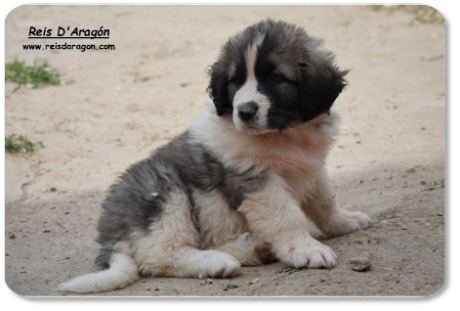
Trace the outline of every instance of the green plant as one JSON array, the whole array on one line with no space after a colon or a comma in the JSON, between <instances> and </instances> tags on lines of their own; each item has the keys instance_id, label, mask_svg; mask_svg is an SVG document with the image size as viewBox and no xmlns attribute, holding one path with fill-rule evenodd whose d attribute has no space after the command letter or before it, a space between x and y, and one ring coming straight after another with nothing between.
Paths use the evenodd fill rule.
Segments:
<instances>
[{"instance_id":1,"label":"green plant","mask_svg":"<svg viewBox=\"0 0 460 311\"><path fill-rule=\"evenodd\" d=\"M47 84L56 85L60 83L59 74L52 69L49 68L47 63L36 64L33 66L26 66L24 61L19 61L16 56L13 62L5 64L5 81L17 83L21 85L27 85L29 84L36 88Z\"/></svg>"},{"instance_id":2,"label":"green plant","mask_svg":"<svg viewBox=\"0 0 460 311\"><path fill-rule=\"evenodd\" d=\"M443 178L438 185L438 182L436 181L428 183L426 181L422 181L419 183L423 186L428 187L440 186L443 187L445 186L445 182Z\"/></svg>"},{"instance_id":3,"label":"green plant","mask_svg":"<svg viewBox=\"0 0 460 311\"><path fill-rule=\"evenodd\" d=\"M303 269L301 268L288 267L284 267L279 271L276 272L279 273L286 273L290 274L301 271Z\"/></svg>"},{"instance_id":4,"label":"green plant","mask_svg":"<svg viewBox=\"0 0 460 311\"><path fill-rule=\"evenodd\" d=\"M16 134L12 134L7 137L5 137L5 148L8 153L30 152L34 152L35 151L34 147L37 146L43 147L43 146L42 142L33 143L25 137L21 135L20 136L16 136Z\"/></svg>"}]
</instances>

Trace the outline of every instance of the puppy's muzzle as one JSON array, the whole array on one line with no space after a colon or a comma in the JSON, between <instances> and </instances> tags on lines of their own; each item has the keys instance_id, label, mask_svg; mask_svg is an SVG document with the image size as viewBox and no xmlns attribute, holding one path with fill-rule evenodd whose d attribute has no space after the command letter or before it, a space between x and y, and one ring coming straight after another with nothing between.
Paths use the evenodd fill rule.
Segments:
<instances>
[{"instance_id":1,"label":"puppy's muzzle","mask_svg":"<svg viewBox=\"0 0 460 311\"><path fill-rule=\"evenodd\" d=\"M238 114L240 119L244 122L249 122L254 120L258 110L258 104L252 101L251 101L249 102L248 102L238 106Z\"/></svg>"}]
</instances>

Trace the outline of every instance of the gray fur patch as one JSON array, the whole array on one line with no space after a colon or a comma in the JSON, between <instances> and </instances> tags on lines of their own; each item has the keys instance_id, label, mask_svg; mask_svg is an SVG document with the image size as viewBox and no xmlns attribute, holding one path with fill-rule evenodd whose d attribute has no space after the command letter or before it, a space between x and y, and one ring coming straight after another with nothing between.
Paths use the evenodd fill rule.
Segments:
<instances>
[{"instance_id":1,"label":"gray fur patch","mask_svg":"<svg viewBox=\"0 0 460 311\"><path fill-rule=\"evenodd\" d=\"M206 192L217 190L222 193L228 204L233 209L237 209L244 199L246 194L257 190L264 186L265 178L263 174L255 175L250 172L238 173L234 170L227 168L208 150L201 144L191 142L188 131L166 145L157 150L148 158L130 167L110 189L108 196L102 205L103 211L98 227L99 235L97 240L101 245L100 254L96 260L97 265L108 266L113 250L113 246L120 241L129 241L130 235L135 232L146 231L152 222L159 220L170 196L171 191L178 190L187 194L193 207L192 192L197 189ZM201 208L197 206L192 209ZM192 220L194 215L192 210Z\"/></svg>"}]
</instances>

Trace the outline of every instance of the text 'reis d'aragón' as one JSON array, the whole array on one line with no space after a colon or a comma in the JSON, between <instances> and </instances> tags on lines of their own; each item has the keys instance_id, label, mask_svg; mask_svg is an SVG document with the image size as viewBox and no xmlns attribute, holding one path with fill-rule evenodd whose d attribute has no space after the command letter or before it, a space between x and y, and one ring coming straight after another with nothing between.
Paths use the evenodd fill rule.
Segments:
<instances>
[{"instance_id":1,"label":"text 'reis d'arag\u00f3n'","mask_svg":"<svg viewBox=\"0 0 460 311\"><path fill-rule=\"evenodd\" d=\"M89 38L93 39L98 38L110 38L110 29L104 29L104 26L102 26L98 29L92 29L94 30L81 28L76 27L71 30L70 25L66 29L60 26L59 26L56 33L57 37L67 37L65 38L74 37ZM53 37L53 29L45 27L43 29L34 27L35 26L30 26L29 31L29 37Z\"/></svg>"}]
</instances>

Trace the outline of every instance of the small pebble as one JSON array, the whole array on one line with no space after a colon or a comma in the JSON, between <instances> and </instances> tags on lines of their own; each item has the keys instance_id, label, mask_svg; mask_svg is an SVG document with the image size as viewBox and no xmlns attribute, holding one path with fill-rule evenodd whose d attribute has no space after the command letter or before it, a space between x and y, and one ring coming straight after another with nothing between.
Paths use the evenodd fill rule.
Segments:
<instances>
[{"instance_id":1,"label":"small pebble","mask_svg":"<svg viewBox=\"0 0 460 311\"><path fill-rule=\"evenodd\" d=\"M366 257L354 257L349 259L350 265L352 269L352 270L361 272L369 270L372 266L372 264L370 260Z\"/></svg>"},{"instance_id":2,"label":"small pebble","mask_svg":"<svg viewBox=\"0 0 460 311\"><path fill-rule=\"evenodd\" d=\"M55 187L51 187L50 190L51 192L55 192L57 189Z\"/></svg>"},{"instance_id":3,"label":"small pebble","mask_svg":"<svg viewBox=\"0 0 460 311\"><path fill-rule=\"evenodd\" d=\"M232 289L240 287L239 286L239 285L231 283L229 283L228 285L227 283L227 288Z\"/></svg>"},{"instance_id":4,"label":"small pebble","mask_svg":"<svg viewBox=\"0 0 460 311\"><path fill-rule=\"evenodd\" d=\"M402 230L408 230L408 228L406 227L401 227Z\"/></svg>"},{"instance_id":5,"label":"small pebble","mask_svg":"<svg viewBox=\"0 0 460 311\"><path fill-rule=\"evenodd\" d=\"M200 285L205 285L208 283L204 280L202 281L201 281Z\"/></svg>"},{"instance_id":6,"label":"small pebble","mask_svg":"<svg viewBox=\"0 0 460 311\"><path fill-rule=\"evenodd\" d=\"M228 288L224 288L223 291L228 291Z\"/></svg>"},{"instance_id":7,"label":"small pebble","mask_svg":"<svg viewBox=\"0 0 460 311\"><path fill-rule=\"evenodd\" d=\"M212 279L207 279L207 283L210 284L212 284L213 283Z\"/></svg>"}]
</instances>

